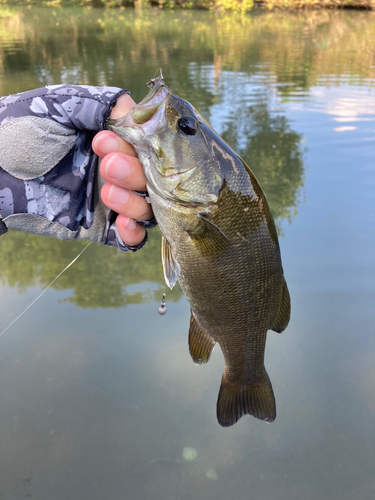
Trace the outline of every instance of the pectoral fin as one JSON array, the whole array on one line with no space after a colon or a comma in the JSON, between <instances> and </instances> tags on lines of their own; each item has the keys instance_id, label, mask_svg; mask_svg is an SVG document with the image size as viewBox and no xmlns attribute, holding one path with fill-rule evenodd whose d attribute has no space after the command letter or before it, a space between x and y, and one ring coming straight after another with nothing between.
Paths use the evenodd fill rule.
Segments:
<instances>
[{"instance_id":1,"label":"pectoral fin","mask_svg":"<svg viewBox=\"0 0 375 500\"><path fill-rule=\"evenodd\" d=\"M206 363L209 359L216 342L210 335L201 328L196 319L193 313L191 313L190 325L189 334L189 351L192 358L195 363L200 365Z\"/></svg>"},{"instance_id":2,"label":"pectoral fin","mask_svg":"<svg viewBox=\"0 0 375 500\"><path fill-rule=\"evenodd\" d=\"M168 287L171 289L173 288L177 281L180 273L180 269L179 265L173 256L171 247L169 243L163 235L162 237L162 261L165 281Z\"/></svg>"},{"instance_id":3,"label":"pectoral fin","mask_svg":"<svg viewBox=\"0 0 375 500\"><path fill-rule=\"evenodd\" d=\"M198 220L196 226L188 231L188 233L196 245L203 255L216 257L226 250L229 244L229 240L219 227L209 220L202 214L198 214Z\"/></svg>"},{"instance_id":4,"label":"pectoral fin","mask_svg":"<svg viewBox=\"0 0 375 500\"><path fill-rule=\"evenodd\" d=\"M271 329L276 332L280 333L285 330L289 322L290 317L291 307L290 297L287 285L285 280L283 277L283 282L282 297L279 309L273 325Z\"/></svg>"}]
</instances>

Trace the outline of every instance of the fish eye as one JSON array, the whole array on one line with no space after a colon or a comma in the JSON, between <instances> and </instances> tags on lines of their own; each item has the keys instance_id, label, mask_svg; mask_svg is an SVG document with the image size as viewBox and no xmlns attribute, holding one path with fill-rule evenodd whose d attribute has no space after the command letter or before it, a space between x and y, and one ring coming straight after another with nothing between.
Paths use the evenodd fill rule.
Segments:
<instances>
[{"instance_id":1,"label":"fish eye","mask_svg":"<svg viewBox=\"0 0 375 500\"><path fill-rule=\"evenodd\" d=\"M186 135L195 135L198 129L198 123L197 119L192 116L188 115L187 115L180 118L177 123L178 129Z\"/></svg>"}]
</instances>

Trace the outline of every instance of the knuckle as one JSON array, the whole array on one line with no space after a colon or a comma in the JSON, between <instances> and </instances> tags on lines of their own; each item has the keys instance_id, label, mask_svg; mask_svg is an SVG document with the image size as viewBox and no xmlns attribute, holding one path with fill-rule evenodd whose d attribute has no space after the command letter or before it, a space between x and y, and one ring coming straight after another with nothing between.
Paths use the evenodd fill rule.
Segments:
<instances>
[{"instance_id":1,"label":"knuckle","mask_svg":"<svg viewBox=\"0 0 375 500\"><path fill-rule=\"evenodd\" d=\"M151 215L151 208L148 206L144 207L142 207L143 209L139 218L137 219L140 220L145 221L149 219Z\"/></svg>"}]
</instances>

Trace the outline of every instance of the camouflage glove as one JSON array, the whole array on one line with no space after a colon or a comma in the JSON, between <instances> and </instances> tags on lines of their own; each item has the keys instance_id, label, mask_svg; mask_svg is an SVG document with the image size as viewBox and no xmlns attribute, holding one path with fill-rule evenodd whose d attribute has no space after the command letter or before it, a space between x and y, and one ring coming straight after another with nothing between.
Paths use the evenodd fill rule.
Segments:
<instances>
[{"instance_id":1,"label":"camouflage glove","mask_svg":"<svg viewBox=\"0 0 375 500\"><path fill-rule=\"evenodd\" d=\"M63 239L87 239L98 243L103 242L121 249L134 251L144 246L147 240L147 235L141 244L134 247L126 245L119 236L115 224L117 214L105 206L100 198L99 191L104 182L98 174L98 157L93 153L91 145L94 135L104 128L112 109L120 95L129 92L118 88L63 85L54 85L6 97L0 99L0 235L6 232L8 228ZM139 222L147 228L155 226L155 218L147 222Z\"/></svg>"}]
</instances>

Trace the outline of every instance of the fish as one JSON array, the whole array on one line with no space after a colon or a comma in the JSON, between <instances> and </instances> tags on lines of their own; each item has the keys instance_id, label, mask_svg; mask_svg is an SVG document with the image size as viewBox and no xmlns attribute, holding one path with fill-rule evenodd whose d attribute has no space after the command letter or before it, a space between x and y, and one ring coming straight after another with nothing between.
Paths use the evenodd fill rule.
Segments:
<instances>
[{"instance_id":1,"label":"fish","mask_svg":"<svg viewBox=\"0 0 375 500\"><path fill-rule=\"evenodd\" d=\"M246 164L214 130L191 104L171 92L160 76L148 82L150 90L146 97L123 117L109 122L107 127L133 145L143 167L147 181L147 190L155 216L162 234L162 259L165 282L171 289L178 281L188 301L191 311L188 342L191 357L196 364L205 364L209 359L214 347L218 342L224 355L225 365L217 402L217 420L222 427L232 426L244 415L248 414L267 422L272 422L276 417L276 404L271 382L264 365L266 340L268 329L281 333L289 323L291 306L289 292L284 276L276 227L265 196L254 174Z\"/></svg>"}]
</instances>

